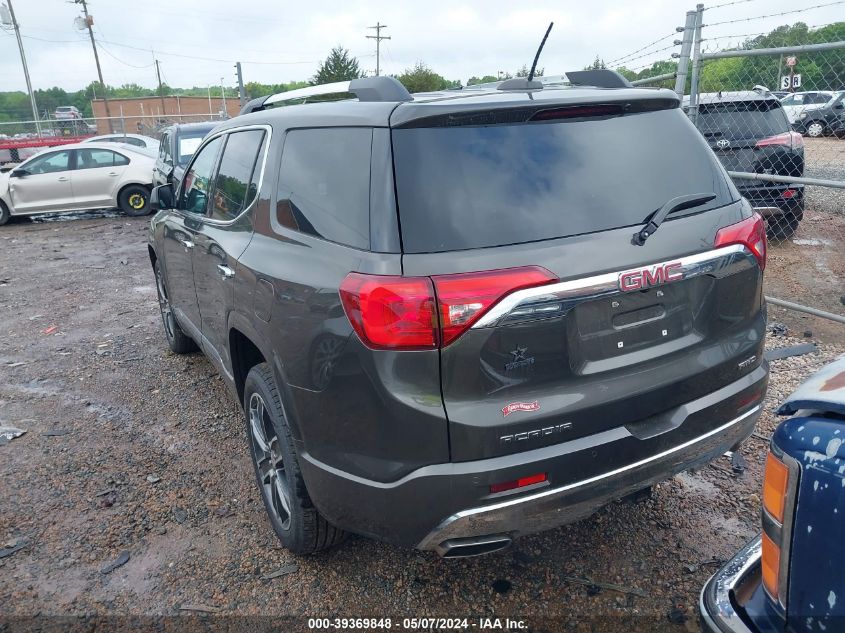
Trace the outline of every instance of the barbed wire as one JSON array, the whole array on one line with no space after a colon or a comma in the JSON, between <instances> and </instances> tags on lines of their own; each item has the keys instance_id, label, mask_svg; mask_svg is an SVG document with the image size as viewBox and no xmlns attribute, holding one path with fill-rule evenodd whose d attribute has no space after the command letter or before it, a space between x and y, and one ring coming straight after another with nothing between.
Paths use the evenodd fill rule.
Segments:
<instances>
[{"instance_id":1,"label":"barbed wire","mask_svg":"<svg viewBox=\"0 0 845 633\"><path fill-rule=\"evenodd\" d=\"M628 59L625 63L628 63L647 57L675 48L675 44L659 49L645 53L642 55Z\"/></svg>"},{"instance_id":2,"label":"barbed wire","mask_svg":"<svg viewBox=\"0 0 845 633\"><path fill-rule=\"evenodd\" d=\"M845 0L836 0L836 1L793 10L745 18L721 21L702 25L704 27L709 27L742 22L748 22L773 17L777 17L809 11L815 9L838 5L845 4Z\"/></svg>"},{"instance_id":3,"label":"barbed wire","mask_svg":"<svg viewBox=\"0 0 845 633\"><path fill-rule=\"evenodd\" d=\"M734 0L722 3L707 7L705 7L705 10L709 10L716 9L729 6L755 1L756 0Z\"/></svg>"},{"instance_id":4,"label":"barbed wire","mask_svg":"<svg viewBox=\"0 0 845 633\"><path fill-rule=\"evenodd\" d=\"M643 51L671 37L675 37L677 33L673 31L673 32L667 35L663 36L652 42L628 54L605 63L609 66L618 62L626 60L634 55Z\"/></svg>"}]
</instances>

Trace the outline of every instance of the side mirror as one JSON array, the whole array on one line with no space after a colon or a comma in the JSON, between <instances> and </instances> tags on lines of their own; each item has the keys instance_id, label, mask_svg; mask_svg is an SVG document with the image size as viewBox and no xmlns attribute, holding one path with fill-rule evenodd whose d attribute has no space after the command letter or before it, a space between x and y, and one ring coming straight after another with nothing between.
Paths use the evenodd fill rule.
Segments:
<instances>
[{"instance_id":1,"label":"side mirror","mask_svg":"<svg viewBox=\"0 0 845 633\"><path fill-rule=\"evenodd\" d=\"M21 178L30 175L30 172L25 169L15 169L10 172L10 177Z\"/></svg>"},{"instance_id":2,"label":"side mirror","mask_svg":"<svg viewBox=\"0 0 845 633\"><path fill-rule=\"evenodd\" d=\"M174 194L173 187L170 183L164 185L159 185L152 190L150 197L150 207L153 212L157 212L163 209L174 208Z\"/></svg>"},{"instance_id":3,"label":"side mirror","mask_svg":"<svg viewBox=\"0 0 845 633\"><path fill-rule=\"evenodd\" d=\"M14 165L3 165L5 166L0 166L0 173L6 173L14 169Z\"/></svg>"}]
</instances>

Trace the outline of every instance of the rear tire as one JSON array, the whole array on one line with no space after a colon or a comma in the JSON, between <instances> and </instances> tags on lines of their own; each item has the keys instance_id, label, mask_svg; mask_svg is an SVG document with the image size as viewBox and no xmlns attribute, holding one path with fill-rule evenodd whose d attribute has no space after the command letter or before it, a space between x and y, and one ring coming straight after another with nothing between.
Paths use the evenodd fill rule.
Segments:
<instances>
[{"instance_id":1,"label":"rear tire","mask_svg":"<svg viewBox=\"0 0 845 633\"><path fill-rule=\"evenodd\" d=\"M149 202L150 196L150 192L149 188L139 185L130 185L122 189L118 197L118 203L121 210L127 215L133 217L148 215L151 210Z\"/></svg>"},{"instance_id":2,"label":"rear tire","mask_svg":"<svg viewBox=\"0 0 845 633\"><path fill-rule=\"evenodd\" d=\"M189 337L180 327L170 304L160 261L156 260L154 266L156 281L156 285L163 326L170 350L177 354L185 354L197 350L197 346L194 340Z\"/></svg>"},{"instance_id":3,"label":"rear tire","mask_svg":"<svg viewBox=\"0 0 845 633\"><path fill-rule=\"evenodd\" d=\"M261 363L250 370L244 385L244 407L247 437L258 486L272 527L284 547L295 554L312 554L340 543L347 537L346 533L328 523L320 514L311 501L299 466L297 453L271 369L268 363Z\"/></svg>"},{"instance_id":4,"label":"rear tire","mask_svg":"<svg viewBox=\"0 0 845 633\"><path fill-rule=\"evenodd\" d=\"M6 224L9 220L11 216L8 207L0 200L0 226Z\"/></svg>"},{"instance_id":5,"label":"rear tire","mask_svg":"<svg viewBox=\"0 0 845 633\"><path fill-rule=\"evenodd\" d=\"M807 133L808 136L815 138L819 137L823 135L825 131L825 126L823 122L818 121L814 121L806 125Z\"/></svg>"},{"instance_id":6,"label":"rear tire","mask_svg":"<svg viewBox=\"0 0 845 633\"><path fill-rule=\"evenodd\" d=\"M781 215L771 217L767 219L767 238L771 241L780 242L791 238L798 228L800 221L793 212L787 211Z\"/></svg>"}]
</instances>

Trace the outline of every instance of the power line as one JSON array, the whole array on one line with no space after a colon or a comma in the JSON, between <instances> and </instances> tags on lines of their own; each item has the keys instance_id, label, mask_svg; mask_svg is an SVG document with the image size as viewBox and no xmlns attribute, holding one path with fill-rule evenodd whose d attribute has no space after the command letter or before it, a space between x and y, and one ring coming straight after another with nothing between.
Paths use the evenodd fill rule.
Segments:
<instances>
[{"instance_id":1,"label":"power line","mask_svg":"<svg viewBox=\"0 0 845 633\"><path fill-rule=\"evenodd\" d=\"M783 12L745 18L737 19L705 24L704 27L711 27L726 24L730 24L742 22L746 22L774 17L778 17L792 14L805 12L810 10L838 5L845 4L845 0L838 0L836 1Z\"/></svg>"},{"instance_id":2,"label":"power line","mask_svg":"<svg viewBox=\"0 0 845 633\"><path fill-rule=\"evenodd\" d=\"M659 49L645 53L645 54L630 58L626 60L625 59L625 63L629 63L640 59L654 55L661 52L675 48L675 44Z\"/></svg>"},{"instance_id":3,"label":"power line","mask_svg":"<svg viewBox=\"0 0 845 633\"><path fill-rule=\"evenodd\" d=\"M376 76L380 76L380 44L382 40L390 40L391 36L382 36L380 30L388 27L377 22L376 26L368 27L367 28L376 30L376 36L366 36L367 39L376 39Z\"/></svg>"},{"instance_id":4,"label":"power line","mask_svg":"<svg viewBox=\"0 0 845 633\"><path fill-rule=\"evenodd\" d=\"M646 49L667 39L670 37L676 36L676 32L673 32L669 34L659 38L653 42L646 45L641 48L636 50L631 53L607 62L606 65L610 66L610 65L620 61L626 60L636 54L646 50Z\"/></svg>"}]
</instances>

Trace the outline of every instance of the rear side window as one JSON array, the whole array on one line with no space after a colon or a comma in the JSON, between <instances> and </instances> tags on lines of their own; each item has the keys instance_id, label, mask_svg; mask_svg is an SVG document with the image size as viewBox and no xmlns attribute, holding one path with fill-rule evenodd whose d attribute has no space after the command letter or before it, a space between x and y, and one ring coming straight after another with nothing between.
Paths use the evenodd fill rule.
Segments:
<instances>
[{"instance_id":1,"label":"rear side window","mask_svg":"<svg viewBox=\"0 0 845 633\"><path fill-rule=\"evenodd\" d=\"M756 140L784 133L791 130L787 117L779 102L770 100L759 100L757 101L741 101L712 104L700 104L699 109L698 127L706 138L723 138L727 140Z\"/></svg>"},{"instance_id":2,"label":"rear side window","mask_svg":"<svg viewBox=\"0 0 845 633\"><path fill-rule=\"evenodd\" d=\"M76 167L78 170L87 169L128 165L129 161L125 156L108 150L98 149L79 149L77 152L77 163Z\"/></svg>"},{"instance_id":3,"label":"rear side window","mask_svg":"<svg viewBox=\"0 0 845 633\"><path fill-rule=\"evenodd\" d=\"M361 249L370 248L369 206L372 130L365 128L294 129L288 133L284 145L277 191L276 219L282 226L317 237Z\"/></svg>"},{"instance_id":4,"label":"rear side window","mask_svg":"<svg viewBox=\"0 0 845 633\"><path fill-rule=\"evenodd\" d=\"M393 129L394 166L404 252L433 252L506 245L584 234L640 224L646 217L674 197L691 193L716 192L716 199L696 212L733 202L732 191L717 160L679 108L620 116L506 125Z\"/></svg>"},{"instance_id":5,"label":"rear side window","mask_svg":"<svg viewBox=\"0 0 845 633\"><path fill-rule=\"evenodd\" d=\"M263 129L229 133L215 180L211 204L210 217L215 220L228 221L236 217L251 204L257 194L258 162L264 136Z\"/></svg>"}]
</instances>

